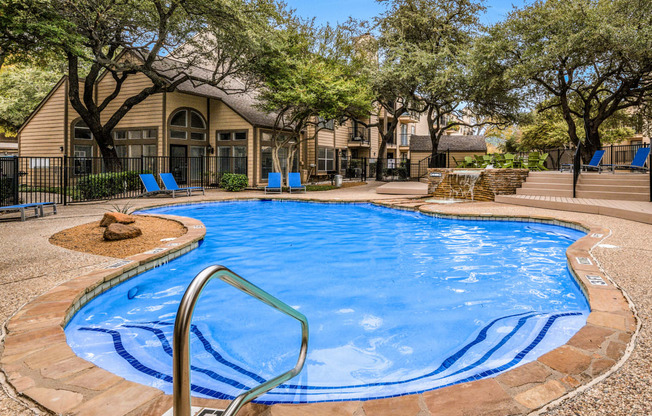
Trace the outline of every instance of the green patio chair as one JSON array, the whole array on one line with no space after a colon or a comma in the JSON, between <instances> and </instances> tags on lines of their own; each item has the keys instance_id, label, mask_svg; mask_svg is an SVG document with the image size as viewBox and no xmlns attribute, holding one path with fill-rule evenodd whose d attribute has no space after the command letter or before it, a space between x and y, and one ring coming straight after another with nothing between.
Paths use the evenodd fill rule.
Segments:
<instances>
[{"instance_id":1,"label":"green patio chair","mask_svg":"<svg viewBox=\"0 0 652 416\"><path fill-rule=\"evenodd\" d=\"M494 166L499 168L503 168L506 161L505 156L504 154L498 154L494 156Z\"/></svg>"},{"instance_id":2,"label":"green patio chair","mask_svg":"<svg viewBox=\"0 0 652 416\"><path fill-rule=\"evenodd\" d=\"M545 167L545 162L547 159L549 155L548 153L544 153L539 157L538 168L541 171L549 170Z\"/></svg>"},{"instance_id":3,"label":"green patio chair","mask_svg":"<svg viewBox=\"0 0 652 416\"><path fill-rule=\"evenodd\" d=\"M502 168L510 169L516 167L515 162L515 155L510 153L507 153L504 155L505 161L503 164Z\"/></svg>"},{"instance_id":4,"label":"green patio chair","mask_svg":"<svg viewBox=\"0 0 652 416\"><path fill-rule=\"evenodd\" d=\"M454 156L452 156L454 162L456 166L454 167L459 168L463 168L467 167L467 162L464 160L462 160L458 162Z\"/></svg>"},{"instance_id":5,"label":"green patio chair","mask_svg":"<svg viewBox=\"0 0 652 416\"><path fill-rule=\"evenodd\" d=\"M526 168L530 170L534 170L538 171L539 169L539 161L540 157L538 152L530 152L528 156Z\"/></svg>"}]
</instances>

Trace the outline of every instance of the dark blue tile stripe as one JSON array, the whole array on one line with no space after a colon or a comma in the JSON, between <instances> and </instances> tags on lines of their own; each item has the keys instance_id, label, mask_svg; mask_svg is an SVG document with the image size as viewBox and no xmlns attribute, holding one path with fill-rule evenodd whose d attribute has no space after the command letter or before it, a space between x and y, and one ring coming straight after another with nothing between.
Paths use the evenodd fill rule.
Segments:
<instances>
[{"instance_id":1,"label":"dark blue tile stripe","mask_svg":"<svg viewBox=\"0 0 652 416\"><path fill-rule=\"evenodd\" d=\"M99 328L89 328L85 327L79 329L85 331L92 331L105 333L110 335L113 340L114 347L119 356L126 360L133 368L151 377L162 380L172 384L173 380L172 376L160 372L144 365L137 359L129 353L127 352L122 343L120 333L116 331ZM231 400L235 397L211 389L191 384L191 391L219 399Z\"/></svg>"},{"instance_id":2,"label":"dark blue tile stripe","mask_svg":"<svg viewBox=\"0 0 652 416\"><path fill-rule=\"evenodd\" d=\"M254 373L243 368L234 363L232 363L224 358L219 352L215 351L210 343L197 326L191 323L191 331L200 341L204 349L213 356L216 361L228 367L229 367L261 384L266 382L267 380ZM174 325L174 323L162 321L152 321L151 324L170 326Z\"/></svg>"},{"instance_id":3,"label":"dark blue tile stripe","mask_svg":"<svg viewBox=\"0 0 652 416\"><path fill-rule=\"evenodd\" d=\"M478 361L451 375L457 374L475 368L487 360L489 356L503 345L524 325L526 321L538 315L531 312L527 312L495 319L481 330L476 339L445 360L439 368L425 375L407 380L395 382L383 382L349 386L328 386L322 387L314 386L283 385L279 387L296 391L294 392L268 392L267 395L275 395L292 396L297 391L342 389L366 387L396 385L419 380L438 374L448 368L465 354L470 348L486 339L487 332L492 325L501 320L516 316L529 315L522 317L514 330L502 339L500 343ZM550 316L537 336L526 348L517 353L515 357L507 363L498 367L437 387L437 389L461 383L482 379L507 370L517 364L542 341L547 333L558 318L583 315L581 312L567 312ZM149 376L172 383L172 377L152 369L142 364L133 356L127 352L122 343L120 333L116 331L99 328L84 327L79 330L93 331L106 333L112 336L114 347L119 356L126 360L133 368ZM191 391L213 398L232 400L233 397L211 389L191 384ZM412 394L418 394L433 389L426 389L392 395L361 398L321 400L327 402L335 402L351 400L370 400L395 397ZM192 366L191 369L209 375L212 379L214 375L222 382L243 390L249 388L236 381L222 377L210 371ZM161 344L166 352L171 349L163 333L159 329L137 326L133 326L141 329L150 330L160 338L164 339ZM256 401L263 404L308 402L304 397L297 400L286 400ZM311 397L331 394L326 392L320 393L315 391L310 393ZM151 322L156 324L170 325L170 323L158 322Z\"/></svg>"}]
</instances>

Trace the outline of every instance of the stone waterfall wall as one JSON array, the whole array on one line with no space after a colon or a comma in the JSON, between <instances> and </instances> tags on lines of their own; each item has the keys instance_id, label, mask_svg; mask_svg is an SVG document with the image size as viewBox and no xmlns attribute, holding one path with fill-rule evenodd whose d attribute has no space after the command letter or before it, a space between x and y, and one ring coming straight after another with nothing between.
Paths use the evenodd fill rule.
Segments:
<instances>
[{"instance_id":1,"label":"stone waterfall wall","mask_svg":"<svg viewBox=\"0 0 652 416\"><path fill-rule=\"evenodd\" d=\"M448 199L457 194L459 199L459 192L455 192L454 187L459 186L455 180L451 180L450 172L457 171L480 172L480 175L474 186L473 196L473 200L478 201L493 201L496 195L504 195L515 194L517 188L520 188L530 172L526 169L462 169L440 168L428 168L428 192L436 198L444 199ZM440 173L442 176L431 176L432 173ZM471 199L471 195L467 195L465 199Z\"/></svg>"}]
</instances>

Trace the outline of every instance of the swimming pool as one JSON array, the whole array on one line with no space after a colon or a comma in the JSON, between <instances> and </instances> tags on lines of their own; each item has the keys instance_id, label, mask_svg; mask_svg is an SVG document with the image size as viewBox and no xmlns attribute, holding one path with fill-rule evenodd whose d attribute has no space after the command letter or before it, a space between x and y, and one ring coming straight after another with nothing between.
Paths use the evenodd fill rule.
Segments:
<instances>
[{"instance_id":1,"label":"swimming pool","mask_svg":"<svg viewBox=\"0 0 652 416\"><path fill-rule=\"evenodd\" d=\"M124 283L95 298L75 315L65 329L68 342L78 355L125 378L171 392L171 333L179 300L192 278L208 264L223 264L305 314L310 322L310 342L306 364L300 376L259 398L259 403L306 402L380 398L424 391L466 381L489 377L530 361L564 343L585 324L589 309L585 298L566 267L565 249L585 233L562 227L526 222L497 222L438 219L426 215L363 204L326 204L272 201L244 201L176 206L146 211L192 217L203 221L208 230L202 247ZM203 292L194 315L191 342L193 395L227 399L294 366L301 340L298 323L216 280Z\"/></svg>"}]
</instances>

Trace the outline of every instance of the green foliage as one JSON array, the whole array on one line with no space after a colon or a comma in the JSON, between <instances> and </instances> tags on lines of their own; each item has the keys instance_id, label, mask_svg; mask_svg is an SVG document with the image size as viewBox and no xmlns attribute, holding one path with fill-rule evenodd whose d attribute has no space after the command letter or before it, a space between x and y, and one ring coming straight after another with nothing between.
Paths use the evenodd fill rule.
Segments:
<instances>
[{"instance_id":1,"label":"green foliage","mask_svg":"<svg viewBox=\"0 0 652 416\"><path fill-rule=\"evenodd\" d=\"M10 132L15 132L52 88L63 74L58 68L44 68L27 65L14 65L3 67L0 71L0 126Z\"/></svg>"},{"instance_id":2,"label":"green foliage","mask_svg":"<svg viewBox=\"0 0 652 416\"><path fill-rule=\"evenodd\" d=\"M548 0L534 2L522 9L511 12L507 19L491 28L490 33L481 43L484 58L488 65L504 68L513 88L523 94L523 106L541 104L542 111L559 111L573 145L582 140L589 155L600 146L603 140L613 140L612 133L621 136L625 131L603 132L603 124L626 108L641 106L649 98L652 88L652 2L624 0Z\"/></svg>"},{"instance_id":3,"label":"green foliage","mask_svg":"<svg viewBox=\"0 0 652 416\"><path fill-rule=\"evenodd\" d=\"M12 205L18 202L13 200L15 188L14 187L15 183L13 178L6 178L0 177L0 205Z\"/></svg>"},{"instance_id":4,"label":"green foliage","mask_svg":"<svg viewBox=\"0 0 652 416\"><path fill-rule=\"evenodd\" d=\"M228 191L233 192L237 192L245 190L248 185L248 179L247 175L241 174L228 173L224 173L221 177L220 182L220 187Z\"/></svg>"},{"instance_id":5,"label":"green foliage","mask_svg":"<svg viewBox=\"0 0 652 416\"><path fill-rule=\"evenodd\" d=\"M132 206L131 202L127 202L123 204L112 204L111 206L111 210L108 210L108 212L116 212L124 214L130 214L134 211L134 207Z\"/></svg>"},{"instance_id":6,"label":"green foliage","mask_svg":"<svg viewBox=\"0 0 652 416\"><path fill-rule=\"evenodd\" d=\"M95 174L83 177L77 182L76 188L80 199L87 200L110 198L128 191L133 191L141 189L141 182L139 178L140 171L128 171L124 172Z\"/></svg>"}]
</instances>

